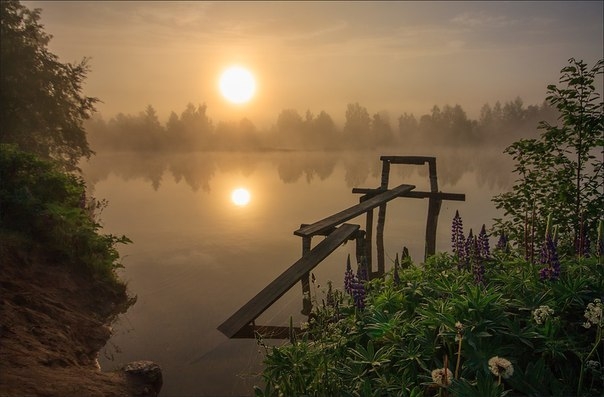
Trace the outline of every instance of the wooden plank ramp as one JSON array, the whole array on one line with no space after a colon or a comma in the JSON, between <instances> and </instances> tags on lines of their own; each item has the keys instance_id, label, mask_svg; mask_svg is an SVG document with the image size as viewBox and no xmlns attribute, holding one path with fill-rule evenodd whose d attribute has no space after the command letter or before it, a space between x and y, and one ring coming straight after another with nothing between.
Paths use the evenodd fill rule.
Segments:
<instances>
[{"instance_id":1,"label":"wooden plank ramp","mask_svg":"<svg viewBox=\"0 0 604 397\"><path fill-rule=\"evenodd\" d=\"M303 237L309 237L320 233L325 230L358 216L393 199L411 191L416 186L412 185L403 184L395 188L384 191L360 203L312 224L302 227L294 232L294 234Z\"/></svg>"},{"instance_id":2,"label":"wooden plank ramp","mask_svg":"<svg viewBox=\"0 0 604 397\"><path fill-rule=\"evenodd\" d=\"M360 225L348 224L345 223L330 234L306 255L301 258L268 285L229 318L216 328L229 338L233 337L241 330L250 325L254 320L298 282L303 276L309 272L344 242L360 229Z\"/></svg>"}]
</instances>

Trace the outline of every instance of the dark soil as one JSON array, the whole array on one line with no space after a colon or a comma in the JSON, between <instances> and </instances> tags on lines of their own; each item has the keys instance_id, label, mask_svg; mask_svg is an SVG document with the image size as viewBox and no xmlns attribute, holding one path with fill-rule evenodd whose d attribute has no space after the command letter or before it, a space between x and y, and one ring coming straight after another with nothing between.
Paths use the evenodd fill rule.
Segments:
<instances>
[{"instance_id":1,"label":"dark soil","mask_svg":"<svg viewBox=\"0 0 604 397\"><path fill-rule=\"evenodd\" d=\"M109 325L119 313L126 310L130 302L125 290L95 279L86 272L55 263L40 253L35 253L0 241L0 396L19 397L34 396L92 397L97 396L155 396L156 392L136 378L123 372L101 372L96 359L101 348L105 345L111 334Z\"/></svg>"}]
</instances>

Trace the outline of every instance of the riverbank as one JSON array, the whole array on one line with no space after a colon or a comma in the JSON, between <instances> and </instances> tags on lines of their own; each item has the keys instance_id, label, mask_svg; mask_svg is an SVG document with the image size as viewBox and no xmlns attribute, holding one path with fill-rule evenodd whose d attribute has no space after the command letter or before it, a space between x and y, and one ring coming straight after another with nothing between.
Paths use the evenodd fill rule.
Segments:
<instances>
[{"instance_id":1,"label":"riverbank","mask_svg":"<svg viewBox=\"0 0 604 397\"><path fill-rule=\"evenodd\" d=\"M115 317L126 310L132 302L124 290L119 290L100 281L85 272L75 270L63 264L52 262L45 253L22 244L11 243L9 238L2 236L0 247L2 270L0 274L0 316L2 320L0 328L0 396L22 397L27 396L156 396L161 388L161 374L158 366L154 381L122 371L102 372L97 361L99 352L111 336L110 324Z\"/></svg>"}]
</instances>

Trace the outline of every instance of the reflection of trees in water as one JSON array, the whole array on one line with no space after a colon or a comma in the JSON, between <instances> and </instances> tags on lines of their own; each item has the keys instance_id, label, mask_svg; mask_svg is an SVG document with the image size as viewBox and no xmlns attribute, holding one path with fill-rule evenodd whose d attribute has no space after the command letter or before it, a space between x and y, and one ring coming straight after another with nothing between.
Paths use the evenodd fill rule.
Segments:
<instances>
[{"instance_id":1,"label":"reflection of trees in water","mask_svg":"<svg viewBox=\"0 0 604 397\"><path fill-rule=\"evenodd\" d=\"M280 158L277 162L276 166L278 174L282 182L286 183L294 183L302 176L303 172L303 166L295 161L290 159L284 158Z\"/></svg>"},{"instance_id":2,"label":"reflection of trees in water","mask_svg":"<svg viewBox=\"0 0 604 397\"><path fill-rule=\"evenodd\" d=\"M347 187L358 187L363 185L369 176L370 166L369 160L367 156L362 154L359 152L352 152L354 153L345 155L343 159L343 163L345 170L345 181Z\"/></svg>"},{"instance_id":3,"label":"reflection of trees in water","mask_svg":"<svg viewBox=\"0 0 604 397\"><path fill-rule=\"evenodd\" d=\"M307 183L311 183L316 175L320 180L324 180L330 176L335 168L337 161L338 153L312 152L293 152L291 153L279 153L275 155L271 155L271 160L276 167L279 176L282 182L287 183L294 183L298 181L302 175L305 175Z\"/></svg>"},{"instance_id":4,"label":"reflection of trees in water","mask_svg":"<svg viewBox=\"0 0 604 397\"><path fill-rule=\"evenodd\" d=\"M163 175L168 166L168 162L166 156L146 154L118 153L114 154L99 156L95 156L81 165L86 180L91 186L108 178L111 173L126 181L137 179L142 179L150 182L152 187L156 190L160 187Z\"/></svg>"},{"instance_id":5,"label":"reflection of trees in water","mask_svg":"<svg viewBox=\"0 0 604 397\"><path fill-rule=\"evenodd\" d=\"M263 161L273 165L282 183L296 183L303 175L309 184L316 178L324 180L330 177L339 163L343 168L346 187L376 187L365 186L370 178L379 180L381 173L380 153L367 151L347 152L302 152L268 152L262 153L238 152L209 152L174 154L167 155L123 153L99 155L81 165L87 180L91 186L108 178L111 173L126 181L137 179L148 181L155 190L159 189L166 170L170 172L176 183L183 181L195 191L201 190L209 192L211 180L219 173L240 173L245 176L251 176ZM466 174L472 174L478 187L483 188L505 190L513 184L512 160L499 149L487 148L450 149L442 148L418 148L398 155L428 155L436 157L439 182L440 186L456 186ZM391 176L405 182L422 181L428 178L428 166L417 166L397 165L391 169ZM418 183L418 189L424 188Z\"/></svg>"},{"instance_id":6,"label":"reflection of trees in water","mask_svg":"<svg viewBox=\"0 0 604 397\"><path fill-rule=\"evenodd\" d=\"M210 192L210 181L214 175L217 167L214 159L212 155L207 153L202 155L190 154L185 154L173 157L172 156L169 167L175 180L178 184L182 179L191 187L193 191L198 191L200 187L206 192Z\"/></svg>"}]
</instances>

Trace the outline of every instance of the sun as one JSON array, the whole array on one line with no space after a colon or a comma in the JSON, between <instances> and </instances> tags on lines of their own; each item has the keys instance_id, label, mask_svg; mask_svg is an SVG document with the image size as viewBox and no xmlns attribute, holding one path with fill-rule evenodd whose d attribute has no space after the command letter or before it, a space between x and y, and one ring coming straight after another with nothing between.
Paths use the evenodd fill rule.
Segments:
<instances>
[{"instance_id":1,"label":"sun","mask_svg":"<svg viewBox=\"0 0 604 397\"><path fill-rule=\"evenodd\" d=\"M256 83L253 74L247 69L240 66L232 66L224 70L219 79L219 85L220 91L224 98L234 104L242 104L251 100L255 94L256 88Z\"/></svg>"},{"instance_id":2,"label":"sun","mask_svg":"<svg viewBox=\"0 0 604 397\"><path fill-rule=\"evenodd\" d=\"M231 199L234 204L238 206L245 206L250 202L251 198L251 196L248 190L243 188L236 188L231 194Z\"/></svg>"}]
</instances>

